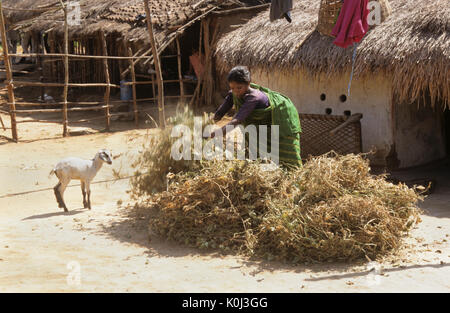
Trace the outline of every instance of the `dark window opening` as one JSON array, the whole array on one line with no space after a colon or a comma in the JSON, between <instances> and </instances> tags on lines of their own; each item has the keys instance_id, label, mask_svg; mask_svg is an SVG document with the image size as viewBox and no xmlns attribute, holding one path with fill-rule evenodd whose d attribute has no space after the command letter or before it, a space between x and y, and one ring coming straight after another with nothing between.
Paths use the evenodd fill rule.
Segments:
<instances>
[{"instance_id":1,"label":"dark window opening","mask_svg":"<svg viewBox=\"0 0 450 313\"><path fill-rule=\"evenodd\" d=\"M331 115L332 111L332 109L330 108L326 108L325 112L327 115Z\"/></svg>"},{"instance_id":2,"label":"dark window opening","mask_svg":"<svg viewBox=\"0 0 450 313\"><path fill-rule=\"evenodd\" d=\"M323 101L327 100L326 99L326 94L322 93L320 96L320 100Z\"/></svg>"},{"instance_id":3,"label":"dark window opening","mask_svg":"<svg viewBox=\"0 0 450 313\"><path fill-rule=\"evenodd\" d=\"M343 94L343 96L342 94L339 98L341 102L346 102L347 100L347 96Z\"/></svg>"},{"instance_id":4,"label":"dark window opening","mask_svg":"<svg viewBox=\"0 0 450 313\"><path fill-rule=\"evenodd\" d=\"M450 156L450 109L448 108L446 108L444 112L444 122L446 146L446 152L447 156Z\"/></svg>"},{"instance_id":5,"label":"dark window opening","mask_svg":"<svg viewBox=\"0 0 450 313\"><path fill-rule=\"evenodd\" d=\"M342 113L344 113L344 115L348 117L351 116L351 111L350 110L346 110Z\"/></svg>"}]
</instances>

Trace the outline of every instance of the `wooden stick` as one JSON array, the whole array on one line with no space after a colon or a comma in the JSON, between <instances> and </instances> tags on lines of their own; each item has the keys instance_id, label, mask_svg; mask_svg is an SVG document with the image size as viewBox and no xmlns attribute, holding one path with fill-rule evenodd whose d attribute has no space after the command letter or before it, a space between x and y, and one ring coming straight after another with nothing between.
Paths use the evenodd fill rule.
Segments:
<instances>
[{"instance_id":1,"label":"wooden stick","mask_svg":"<svg viewBox=\"0 0 450 313\"><path fill-rule=\"evenodd\" d=\"M190 102L190 106L192 106L197 98L199 97L200 93L200 88L205 78L205 75L202 75L202 77L198 79L197 87L196 88L194 94ZM210 49L209 54L210 52L210 55L207 55L206 58L206 62L205 69L209 67L209 64L212 58L211 57L211 52L212 54L213 49ZM216 41L218 33L218 27L216 27L214 31L213 37L212 40L212 45L214 45Z\"/></svg>"},{"instance_id":2,"label":"wooden stick","mask_svg":"<svg viewBox=\"0 0 450 313\"><path fill-rule=\"evenodd\" d=\"M145 5L147 26L150 38L152 49L157 81L158 89L158 100L159 122L160 126L163 130L165 127L165 123L164 100L164 87L162 81L163 80L162 75L158 52L154 36L150 7L149 6L148 0L143 0Z\"/></svg>"},{"instance_id":3,"label":"wooden stick","mask_svg":"<svg viewBox=\"0 0 450 313\"><path fill-rule=\"evenodd\" d=\"M58 121L52 121L44 120L32 119L30 120L25 120L17 121L18 124L23 123L50 123L59 124L62 122Z\"/></svg>"},{"instance_id":4,"label":"wooden stick","mask_svg":"<svg viewBox=\"0 0 450 313\"><path fill-rule=\"evenodd\" d=\"M20 86L24 86L45 87L63 87L66 85L63 83L44 83L38 82L18 81L14 81L14 85ZM70 87L107 87L120 88L120 86L115 84L99 83L68 83L67 86Z\"/></svg>"},{"instance_id":5,"label":"wooden stick","mask_svg":"<svg viewBox=\"0 0 450 313\"><path fill-rule=\"evenodd\" d=\"M226 10L214 12L212 14L217 16L221 16L226 15L237 13L252 11L260 11L270 7L270 3L266 3L268 4L263 4L250 7L241 7L233 9Z\"/></svg>"},{"instance_id":6,"label":"wooden stick","mask_svg":"<svg viewBox=\"0 0 450 313\"><path fill-rule=\"evenodd\" d=\"M7 131L5 130L7 130L4 124L2 117L0 115L0 121L2 125L3 130Z\"/></svg>"},{"instance_id":7,"label":"wooden stick","mask_svg":"<svg viewBox=\"0 0 450 313\"><path fill-rule=\"evenodd\" d=\"M130 58L130 62L131 76L133 85L132 86L133 106L135 120L135 124L137 128L138 126L138 114L136 98L137 98L136 93L136 80L134 64L132 60ZM131 47L128 47L128 55L132 55L132 51Z\"/></svg>"},{"instance_id":8,"label":"wooden stick","mask_svg":"<svg viewBox=\"0 0 450 313\"><path fill-rule=\"evenodd\" d=\"M176 39L177 55L178 71L178 75L180 83L180 90L181 102L183 102L184 98L184 86L182 74L181 52L180 46L179 39L177 36ZM184 103L183 104L184 106Z\"/></svg>"},{"instance_id":9,"label":"wooden stick","mask_svg":"<svg viewBox=\"0 0 450 313\"><path fill-rule=\"evenodd\" d=\"M160 53L165 50L166 47L170 45L175 38L184 33L185 30L189 27L196 22L209 14L218 8L219 7L213 7L204 13L195 18L191 20L187 23L179 28L174 32L169 35L165 38L166 42L160 46L158 50L159 52ZM152 61L152 59L147 59L143 64L145 65L150 61Z\"/></svg>"},{"instance_id":10,"label":"wooden stick","mask_svg":"<svg viewBox=\"0 0 450 313\"><path fill-rule=\"evenodd\" d=\"M68 127L68 122L67 105L69 78L69 60L68 53L69 55L68 46L68 33L67 8L61 0L60 1L61 5L64 12L64 72L65 76L64 87L63 97L64 101L63 106L63 137L69 136Z\"/></svg>"},{"instance_id":11,"label":"wooden stick","mask_svg":"<svg viewBox=\"0 0 450 313\"><path fill-rule=\"evenodd\" d=\"M126 56L128 57L122 56L113 56L91 55L81 55L69 53L68 52L67 56L70 58L87 59L107 59L120 60L137 59L135 60L144 59L151 59L154 57L152 56ZM9 54L9 56L14 57L36 57L41 56L54 58L57 57L65 57L66 55L66 54L51 53L46 54L40 53L16 54L18 53L14 54Z\"/></svg>"},{"instance_id":12,"label":"wooden stick","mask_svg":"<svg viewBox=\"0 0 450 313\"><path fill-rule=\"evenodd\" d=\"M123 72L121 69L121 75L120 73L121 80L125 79L125 78L128 74L130 71L130 66L128 66ZM133 57L137 57L144 49L144 47L141 47L133 56ZM142 54L141 57L146 56L147 56L147 54L151 52L151 49L149 49ZM127 52L127 48L124 41L122 41L122 44L125 48L126 54ZM142 59L137 59L133 64L135 65Z\"/></svg>"},{"instance_id":13,"label":"wooden stick","mask_svg":"<svg viewBox=\"0 0 450 313\"><path fill-rule=\"evenodd\" d=\"M209 58L210 56L210 42L209 33L210 21L208 18L204 20L202 20L204 37L204 44L205 58ZM204 99L204 95L208 86L207 85L207 79L209 72L209 62L204 62L207 63L202 74L203 87L201 91L200 100ZM200 101L199 105L201 106L202 104Z\"/></svg>"},{"instance_id":14,"label":"wooden stick","mask_svg":"<svg viewBox=\"0 0 450 313\"><path fill-rule=\"evenodd\" d=\"M13 79L11 66L9 57L8 56L8 49L6 33L5 24L2 7L2 1L0 1L0 23L1 23L0 27L2 42L3 51L3 55L6 72L8 95L10 106L10 110L11 128L13 140L18 143L17 125L15 112L12 112L16 109L15 106L15 101L13 85Z\"/></svg>"},{"instance_id":15,"label":"wooden stick","mask_svg":"<svg viewBox=\"0 0 450 313\"><path fill-rule=\"evenodd\" d=\"M156 101L157 93L156 95L155 81L156 75L154 74L152 74L152 88L153 96L155 99Z\"/></svg>"},{"instance_id":16,"label":"wooden stick","mask_svg":"<svg viewBox=\"0 0 450 313\"><path fill-rule=\"evenodd\" d=\"M19 110L15 110L15 113L52 113L61 112L64 110L61 108L57 109L39 109ZM84 107L78 107L68 108L67 111L90 111L101 110L105 109L108 105L102 105L104 106Z\"/></svg>"},{"instance_id":17,"label":"wooden stick","mask_svg":"<svg viewBox=\"0 0 450 313\"><path fill-rule=\"evenodd\" d=\"M110 97L110 76L109 71L108 60L107 59L103 59L105 75L106 84L108 85L106 88L104 98L106 105L105 111L106 125L106 130L110 132L110 109L109 105ZM107 56L108 54L106 39L104 34L101 30L100 34L100 38L102 43L103 49L103 55Z\"/></svg>"}]
</instances>

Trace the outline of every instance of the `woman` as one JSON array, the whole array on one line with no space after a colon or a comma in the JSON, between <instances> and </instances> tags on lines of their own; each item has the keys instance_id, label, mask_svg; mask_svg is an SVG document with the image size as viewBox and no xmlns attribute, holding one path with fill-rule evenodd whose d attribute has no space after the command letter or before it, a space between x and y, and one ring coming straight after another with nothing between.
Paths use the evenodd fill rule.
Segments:
<instances>
[{"instance_id":1,"label":"woman","mask_svg":"<svg viewBox=\"0 0 450 313\"><path fill-rule=\"evenodd\" d=\"M298 112L290 99L278 93L252 83L251 82L251 75L247 67L243 66L237 66L230 71L227 78L230 88L230 90L223 103L216 112L214 116L214 121L217 122L235 105L237 113L229 123L222 127L222 133L226 135L226 126L242 124L246 126L251 124L256 126L263 125L268 125L267 144L267 148L271 146L270 129L270 125L279 125L279 157L280 163L289 166L301 166L300 147L300 134L301 130ZM258 146L265 144L258 140Z\"/></svg>"}]
</instances>

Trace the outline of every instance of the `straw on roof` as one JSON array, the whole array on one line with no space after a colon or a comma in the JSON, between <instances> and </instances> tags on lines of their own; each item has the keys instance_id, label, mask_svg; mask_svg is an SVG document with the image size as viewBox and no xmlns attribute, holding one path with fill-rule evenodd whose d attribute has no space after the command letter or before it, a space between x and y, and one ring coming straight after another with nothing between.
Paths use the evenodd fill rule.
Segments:
<instances>
[{"instance_id":1,"label":"straw on roof","mask_svg":"<svg viewBox=\"0 0 450 313\"><path fill-rule=\"evenodd\" d=\"M450 94L450 7L447 0L422 1L404 0L389 0L394 12L383 23L369 31L357 48L356 77L370 75L376 72L386 73L391 79L394 92L399 101L413 102L428 91L432 100L440 99L448 106ZM297 0L292 13L294 21L290 24L283 20L270 23L267 11L261 13L240 28L226 35L218 42L216 54L219 68L224 71L237 64L244 64L251 67L257 67L270 71L276 69L283 71L303 70L314 76L323 73L329 76L339 75L350 69L352 48L343 49L332 44L333 38L321 35L316 30L320 0Z\"/></svg>"},{"instance_id":2,"label":"straw on roof","mask_svg":"<svg viewBox=\"0 0 450 313\"><path fill-rule=\"evenodd\" d=\"M70 36L85 35L92 34L100 30L107 32L120 32L126 39L141 40L148 40L148 37L145 20L145 8L142 0L98 0L94 1L88 0L79 0L81 12L81 25L69 27ZM236 0L149 0L155 32L166 32L172 28L172 30L212 8L228 8L232 5L244 6L241 2ZM21 28L39 31L45 31L49 29L53 29L58 32L63 32L63 14L62 10L58 10L44 13L22 23ZM59 2L57 2L54 7L59 7Z\"/></svg>"},{"instance_id":3,"label":"straw on roof","mask_svg":"<svg viewBox=\"0 0 450 313\"><path fill-rule=\"evenodd\" d=\"M50 9L56 5L59 5L59 0L2 0L2 5L4 13L5 18L9 23L14 24L18 22L32 18L39 15L44 12L48 9Z\"/></svg>"}]
</instances>

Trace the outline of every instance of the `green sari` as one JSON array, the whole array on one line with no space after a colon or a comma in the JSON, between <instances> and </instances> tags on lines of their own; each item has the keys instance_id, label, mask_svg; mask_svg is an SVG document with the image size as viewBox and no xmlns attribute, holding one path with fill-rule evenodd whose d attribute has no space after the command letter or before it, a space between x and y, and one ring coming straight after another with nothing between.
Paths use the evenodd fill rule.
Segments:
<instances>
[{"instance_id":1,"label":"green sari","mask_svg":"<svg viewBox=\"0 0 450 313\"><path fill-rule=\"evenodd\" d=\"M276 153L276 151L270 151L271 143L271 125L279 125L279 150L278 152L280 163L286 166L301 166L302 164L300 153L300 137L301 129L299 117L297 110L291 100L285 96L279 93L258 85L251 83L251 87L259 90L263 92L268 96L270 107L263 109L256 109L243 121L244 127L248 125L267 125L267 145L259 140L259 134L257 142L258 146L266 149L267 152ZM233 95L233 103L238 111L243 105L242 100ZM246 143L250 144L248 139L246 135ZM255 146L253 151L258 151Z\"/></svg>"}]
</instances>

